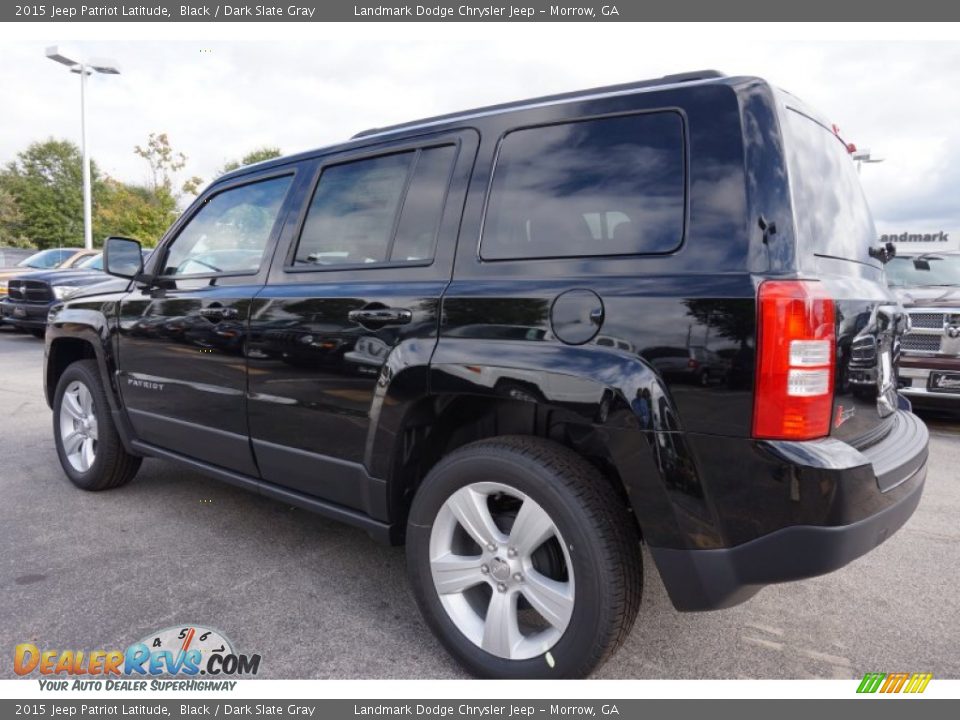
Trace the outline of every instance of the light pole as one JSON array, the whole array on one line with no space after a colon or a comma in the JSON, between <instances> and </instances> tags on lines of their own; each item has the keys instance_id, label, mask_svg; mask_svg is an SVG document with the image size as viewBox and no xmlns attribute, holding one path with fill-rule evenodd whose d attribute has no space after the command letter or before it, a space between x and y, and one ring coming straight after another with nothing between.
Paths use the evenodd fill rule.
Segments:
<instances>
[{"instance_id":1,"label":"light pole","mask_svg":"<svg viewBox=\"0 0 960 720\"><path fill-rule=\"evenodd\" d=\"M74 60L62 54L57 45L46 48L46 57L57 62L70 67L71 72L79 74L81 81L81 129L82 151L83 200L84 208L84 244L86 249L92 249L92 199L90 169L90 162L86 139L85 100L87 76L95 72L115 75L120 73L118 65L114 62L106 59L96 58L85 61Z\"/></svg>"}]
</instances>

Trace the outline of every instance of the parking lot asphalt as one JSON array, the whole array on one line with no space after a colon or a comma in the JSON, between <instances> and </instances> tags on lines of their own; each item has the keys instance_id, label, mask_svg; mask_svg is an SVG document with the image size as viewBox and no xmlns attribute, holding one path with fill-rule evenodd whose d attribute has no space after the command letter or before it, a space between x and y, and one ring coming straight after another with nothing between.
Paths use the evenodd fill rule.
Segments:
<instances>
[{"instance_id":1,"label":"parking lot asphalt","mask_svg":"<svg viewBox=\"0 0 960 720\"><path fill-rule=\"evenodd\" d=\"M42 395L42 341L0 328L0 398L5 419L0 462L0 677L13 677L13 648L28 641L46 649L116 649L168 626L193 623L222 630L239 652L262 654L260 678L444 678L464 676L423 624L406 584L403 549L380 546L359 531L154 460L146 460L137 478L126 487L103 493L86 493L71 486L59 467L52 440L51 415ZM960 469L960 421L925 416L932 432L927 490L913 519L889 541L844 569L821 578L767 588L743 606L711 613L681 614L673 609L648 555L645 559L645 590L640 615L629 641L596 675L608 678L860 678L866 672L932 672L935 678L960 677Z\"/></svg>"}]
</instances>

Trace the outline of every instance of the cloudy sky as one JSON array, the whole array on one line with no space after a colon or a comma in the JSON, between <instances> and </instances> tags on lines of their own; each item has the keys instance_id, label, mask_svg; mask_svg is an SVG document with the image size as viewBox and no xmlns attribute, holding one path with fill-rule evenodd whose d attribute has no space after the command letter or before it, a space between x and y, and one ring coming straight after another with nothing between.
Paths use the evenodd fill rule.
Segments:
<instances>
[{"instance_id":1,"label":"cloudy sky","mask_svg":"<svg viewBox=\"0 0 960 720\"><path fill-rule=\"evenodd\" d=\"M65 68L44 58L44 46L56 43L88 56L110 56L122 66L123 75L92 78L88 96L89 139L93 155L105 172L128 181L145 181L146 165L132 150L152 132L168 132L174 147L190 156L188 171L209 180L224 162L260 145L277 145L286 153L334 143L368 127L507 100L712 67L730 74L759 74L804 99L839 125L845 137L886 160L863 168L862 178L881 231L960 229L960 43L941 41L903 42L892 41L762 42L762 32L736 39L725 33L702 33L695 38L646 26L616 25L478 25L321 25L300 29L290 40L242 41L73 39L55 34L63 25L32 33L30 42L8 38L0 44L0 86L4 99L0 123L0 162L7 162L30 142L50 136L79 139L79 80Z\"/></svg>"}]
</instances>

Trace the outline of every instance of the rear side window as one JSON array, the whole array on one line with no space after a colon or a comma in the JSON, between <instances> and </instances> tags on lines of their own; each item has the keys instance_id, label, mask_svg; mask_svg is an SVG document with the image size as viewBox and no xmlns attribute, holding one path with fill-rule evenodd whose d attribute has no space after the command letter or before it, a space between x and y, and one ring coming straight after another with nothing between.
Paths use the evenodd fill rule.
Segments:
<instances>
[{"instance_id":1,"label":"rear side window","mask_svg":"<svg viewBox=\"0 0 960 720\"><path fill-rule=\"evenodd\" d=\"M308 211L295 254L294 265L301 268L308 267L416 262L430 261L433 257L437 234L456 149L453 144L421 150L397 153L328 167L323 170Z\"/></svg>"},{"instance_id":2,"label":"rear side window","mask_svg":"<svg viewBox=\"0 0 960 720\"><path fill-rule=\"evenodd\" d=\"M807 116L793 109L787 109L785 115L786 152L799 249L802 254L844 259L879 265L878 261L869 256L868 249L878 241L872 217L861 187L855 164L843 142L833 132Z\"/></svg>"},{"instance_id":3,"label":"rear side window","mask_svg":"<svg viewBox=\"0 0 960 720\"><path fill-rule=\"evenodd\" d=\"M683 122L676 112L659 112L524 129L508 133L501 142L490 191L480 252L485 260L644 254L670 252L680 245L683 235L685 194Z\"/></svg>"}]
</instances>

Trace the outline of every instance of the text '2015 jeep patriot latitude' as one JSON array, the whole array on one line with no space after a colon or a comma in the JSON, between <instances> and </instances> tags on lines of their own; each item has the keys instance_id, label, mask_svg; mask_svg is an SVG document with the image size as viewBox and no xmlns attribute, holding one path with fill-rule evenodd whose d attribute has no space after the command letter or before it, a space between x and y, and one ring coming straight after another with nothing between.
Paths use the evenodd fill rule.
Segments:
<instances>
[{"instance_id":1,"label":"text '2015 jeep patriot latitude'","mask_svg":"<svg viewBox=\"0 0 960 720\"><path fill-rule=\"evenodd\" d=\"M495 677L585 676L624 642L639 609L643 541L676 608L690 611L730 607L767 585L829 573L871 550L905 523L919 503L926 472L928 432L897 393L896 360L906 320L884 283L873 223L844 144L814 112L760 79L707 72L518 102L361 133L348 143L240 169L215 181L172 227L144 269L136 241L112 239L106 249L107 271L130 280L127 291L72 298L50 314L45 378L59 457L72 483L90 491L120 486L134 477L143 456L161 458L359 527L387 542L406 542L410 584L426 621L446 648L473 674ZM850 392L851 365L875 367L873 393Z\"/></svg>"}]
</instances>

